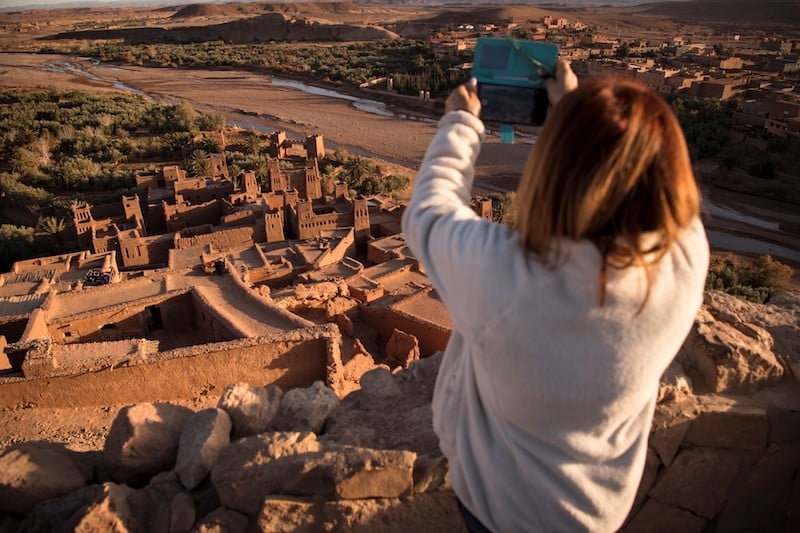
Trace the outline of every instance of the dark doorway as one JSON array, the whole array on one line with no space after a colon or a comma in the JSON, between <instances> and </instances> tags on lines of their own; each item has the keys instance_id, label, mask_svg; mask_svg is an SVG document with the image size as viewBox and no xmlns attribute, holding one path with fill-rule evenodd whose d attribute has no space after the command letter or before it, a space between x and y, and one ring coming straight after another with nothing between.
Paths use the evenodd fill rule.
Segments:
<instances>
[{"instance_id":1,"label":"dark doorway","mask_svg":"<svg viewBox=\"0 0 800 533\"><path fill-rule=\"evenodd\" d=\"M160 308L157 306L149 306L145 308L145 319L146 325L148 332L159 330L163 330L163 324L161 312Z\"/></svg>"}]
</instances>

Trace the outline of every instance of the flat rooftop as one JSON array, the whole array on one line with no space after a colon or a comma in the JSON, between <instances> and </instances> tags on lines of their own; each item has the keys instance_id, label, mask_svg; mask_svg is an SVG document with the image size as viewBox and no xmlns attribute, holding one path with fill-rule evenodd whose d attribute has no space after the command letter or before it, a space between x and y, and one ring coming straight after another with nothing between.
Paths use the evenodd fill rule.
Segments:
<instances>
[{"instance_id":1,"label":"flat rooftop","mask_svg":"<svg viewBox=\"0 0 800 533\"><path fill-rule=\"evenodd\" d=\"M415 295L400 301L393 305L392 308L435 324L444 328L452 329L453 324L444 304L434 289L422 295Z\"/></svg>"},{"instance_id":2,"label":"flat rooftop","mask_svg":"<svg viewBox=\"0 0 800 533\"><path fill-rule=\"evenodd\" d=\"M49 313L51 320L71 315L83 313L127 303L146 298L157 296L165 291L162 280L143 277L114 284L95 287L85 287L81 290L75 290L58 294L54 300L54 304Z\"/></svg>"}]
</instances>

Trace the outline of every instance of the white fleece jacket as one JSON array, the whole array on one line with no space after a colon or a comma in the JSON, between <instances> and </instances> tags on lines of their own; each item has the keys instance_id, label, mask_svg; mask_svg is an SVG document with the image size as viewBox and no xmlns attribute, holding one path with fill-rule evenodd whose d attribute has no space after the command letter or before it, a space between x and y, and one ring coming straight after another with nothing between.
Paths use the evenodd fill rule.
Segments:
<instances>
[{"instance_id":1,"label":"white fleece jacket","mask_svg":"<svg viewBox=\"0 0 800 533\"><path fill-rule=\"evenodd\" d=\"M606 304L599 307L600 255L591 242L567 243L568 260L551 271L520 248L515 230L477 217L469 206L474 166L485 131L480 119L464 111L446 113L422 163L410 203L403 216L403 228L409 248L418 256L452 317L454 328L437 378L433 402L433 422L443 453L448 457L453 488L465 506L489 528L498 532L543 531L613 531L620 527L631 506L641 477L660 376L681 347L701 303L709 256L705 230L698 219L685 229L676 245L652 268L653 282L645 308L637 315L645 293L645 278L641 268L609 269Z\"/></svg>"}]
</instances>

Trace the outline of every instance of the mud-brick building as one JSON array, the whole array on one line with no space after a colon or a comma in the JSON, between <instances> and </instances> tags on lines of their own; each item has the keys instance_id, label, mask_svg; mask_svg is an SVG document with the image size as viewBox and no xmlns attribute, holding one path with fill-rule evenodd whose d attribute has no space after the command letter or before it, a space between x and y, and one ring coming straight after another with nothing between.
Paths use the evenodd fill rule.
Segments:
<instances>
[{"instance_id":1,"label":"mud-brick building","mask_svg":"<svg viewBox=\"0 0 800 533\"><path fill-rule=\"evenodd\" d=\"M326 203L319 202L315 203L308 200L299 200L296 205L289 210L292 229L299 239L308 239L316 237L324 230L331 230L342 227L354 227L356 243L360 246L364 246L370 235L370 214L366 197L348 198L345 184L337 184L337 196L332 202Z\"/></svg>"},{"instance_id":2,"label":"mud-brick building","mask_svg":"<svg viewBox=\"0 0 800 533\"><path fill-rule=\"evenodd\" d=\"M2 355L9 364L0 371L0 402L30 402L41 406L109 404L197 397L204 390L220 390L234 381L277 384L284 388L307 386L319 379L335 386L341 364L339 331L333 326L317 326L281 308L251 288L230 262L223 275L159 270L146 275L127 275L119 282L95 287L81 286L79 263L87 257L84 252L45 262L15 265L17 271L0 276L0 289L10 297L37 296L7 311L16 313L16 322L0 329L3 338Z\"/></svg>"},{"instance_id":3,"label":"mud-brick building","mask_svg":"<svg viewBox=\"0 0 800 533\"><path fill-rule=\"evenodd\" d=\"M306 159L302 168L281 169L279 161L271 159L268 163L271 191L276 192L280 191L297 190L300 198L310 200L321 198L322 194L321 178L319 174L317 159Z\"/></svg>"},{"instance_id":4,"label":"mud-brick building","mask_svg":"<svg viewBox=\"0 0 800 533\"><path fill-rule=\"evenodd\" d=\"M367 268L357 275L347 280L350 295L361 302L359 306L359 317L376 329L381 337L389 339L396 328L418 338L421 354L425 357L445 348L452 329L452 322L444 305L417 260L411 257L403 257L400 251L404 248L403 243L395 240L394 257L383 262ZM386 248L392 248L392 242L386 241Z\"/></svg>"},{"instance_id":5,"label":"mud-brick building","mask_svg":"<svg viewBox=\"0 0 800 533\"><path fill-rule=\"evenodd\" d=\"M138 195L123 196L121 202L94 206L87 204L72 205L74 227L79 245L82 249L89 249L94 253L102 253L118 249L118 234L120 230L135 230L141 235L146 235L146 227Z\"/></svg>"}]
</instances>

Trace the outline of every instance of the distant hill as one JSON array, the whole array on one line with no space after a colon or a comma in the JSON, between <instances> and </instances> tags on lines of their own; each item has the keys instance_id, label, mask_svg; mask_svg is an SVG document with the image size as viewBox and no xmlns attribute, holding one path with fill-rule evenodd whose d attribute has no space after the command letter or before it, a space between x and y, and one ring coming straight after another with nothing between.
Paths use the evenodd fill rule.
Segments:
<instances>
[{"instance_id":1,"label":"distant hill","mask_svg":"<svg viewBox=\"0 0 800 533\"><path fill-rule=\"evenodd\" d=\"M308 16L331 14L342 14L357 13L363 10L351 2L337 1L333 2L281 2L277 3L257 2L203 3L190 4L181 8L169 18L175 20L199 17L232 17L246 15L253 15L276 12L286 14L300 14Z\"/></svg>"},{"instance_id":2,"label":"distant hill","mask_svg":"<svg viewBox=\"0 0 800 533\"><path fill-rule=\"evenodd\" d=\"M365 41L398 38L395 33L377 26L365 26L350 24L330 24L301 20L293 20L280 13L268 13L253 17L245 18L223 23L197 26L183 26L166 29L153 27L106 30L94 30L65 32L55 35L50 39L122 39L131 43L153 43L158 42L187 43L220 40L233 43L242 43L276 41Z\"/></svg>"},{"instance_id":3,"label":"distant hill","mask_svg":"<svg viewBox=\"0 0 800 533\"><path fill-rule=\"evenodd\" d=\"M459 8L451 7L445 7L443 11L429 18L423 18L401 22L391 25L392 29L402 36L411 38L427 36L431 28L436 28L449 25L472 24L502 24L512 18L520 18L536 20L545 15L555 15L558 11L525 5L516 5L512 6L482 6L478 7L464 6Z\"/></svg>"},{"instance_id":4,"label":"distant hill","mask_svg":"<svg viewBox=\"0 0 800 533\"><path fill-rule=\"evenodd\" d=\"M674 19L689 22L718 22L742 24L777 24L787 26L800 26L800 0L695 0L679 2L661 2L648 5L642 12L657 15L661 15Z\"/></svg>"}]
</instances>

